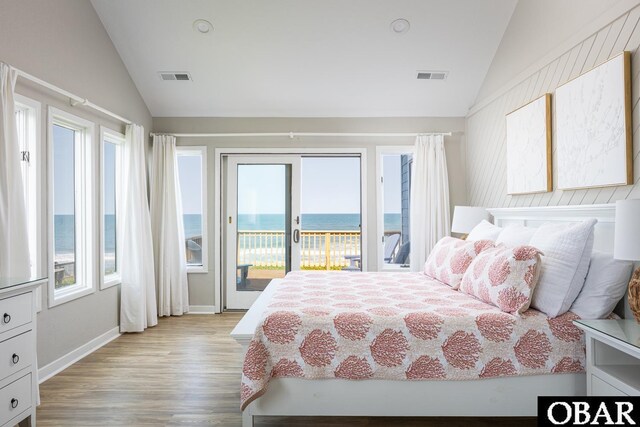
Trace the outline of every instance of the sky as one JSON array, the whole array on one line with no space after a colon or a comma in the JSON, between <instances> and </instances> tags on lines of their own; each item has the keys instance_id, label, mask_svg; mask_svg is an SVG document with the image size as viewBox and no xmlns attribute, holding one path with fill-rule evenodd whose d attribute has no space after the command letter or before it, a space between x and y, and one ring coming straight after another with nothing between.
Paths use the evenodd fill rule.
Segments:
<instances>
[{"instance_id":1,"label":"sky","mask_svg":"<svg viewBox=\"0 0 640 427\"><path fill-rule=\"evenodd\" d=\"M115 177L116 171L116 145L111 143L104 143L104 156L103 160L104 174L104 214L111 215L115 214L115 204L116 200L115 193L115 187L116 181Z\"/></svg>"},{"instance_id":2,"label":"sky","mask_svg":"<svg viewBox=\"0 0 640 427\"><path fill-rule=\"evenodd\" d=\"M183 214L201 214L202 210L202 177L201 179L202 170L201 157L198 155L180 155L178 158L178 167L180 187L183 204Z\"/></svg>"},{"instance_id":3,"label":"sky","mask_svg":"<svg viewBox=\"0 0 640 427\"><path fill-rule=\"evenodd\" d=\"M74 214L74 143L74 131L64 127L53 125L54 155L54 214L59 215L70 215ZM104 199L104 208L106 214L115 214L115 156L116 154L115 145L109 143L105 144L104 155L104 184L105 188Z\"/></svg>"},{"instance_id":4,"label":"sky","mask_svg":"<svg viewBox=\"0 0 640 427\"><path fill-rule=\"evenodd\" d=\"M383 158L383 180L384 212L387 213L401 213L401 163L400 155L385 155Z\"/></svg>"},{"instance_id":5,"label":"sky","mask_svg":"<svg viewBox=\"0 0 640 427\"><path fill-rule=\"evenodd\" d=\"M360 160L356 157L303 157L301 164L301 213L360 213ZM260 213L269 214L283 214L285 207L285 165L240 165L238 184L240 191L244 196L239 197L239 214L255 213L259 208ZM73 158L73 131L54 125L54 214L73 214L74 199ZM202 208L201 187L201 160L199 156L182 156L178 157L179 174L184 214L199 214ZM384 191L384 205L385 213L400 213L400 156L384 156L383 163L384 185L386 189L398 189L398 191ZM112 195L114 178L111 168L105 168L105 187L106 191L105 204L106 213L113 213L115 208ZM115 158L115 151L106 146L104 161L109 165Z\"/></svg>"},{"instance_id":6,"label":"sky","mask_svg":"<svg viewBox=\"0 0 640 427\"><path fill-rule=\"evenodd\" d=\"M303 157L301 167L301 213L306 214L314 213L315 214L340 213L355 214L360 213L360 157Z\"/></svg>"},{"instance_id":7,"label":"sky","mask_svg":"<svg viewBox=\"0 0 640 427\"><path fill-rule=\"evenodd\" d=\"M74 131L60 126L53 125L54 161L54 215L74 215Z\"/></svg>"},{"instance_id":8,"label":"sky","mask_svg":"<svg viewBox=\"0 0 640 427\"><path fill-rule=\"evenodd\" d=\"M53 128L54 154L54 215L72 215L74 211L74 131L54 124ZM201 186L201 158L197 156L178 156L180 185L183 201L183 213L188 214L200 214L202 209ZM105 187L104 204L106 214L115 214L115 146L111 144L106 144L104 152L104 183Z\"/></svg>"},{"instance_id":9,"label":"sky","mask_svg":"<svg viewBox=\"0 0 640 427\"><path fill-rule=\"evenodd\" d=\"M315 214L340 213L355 214L360 213L360 159L355 157L303 157L301 163L301 214ZM285 179L286 167L282 165L240 165L238 176L238 210L239 214L251 214L255 213L270 214L284 214L285 206Z\"/></svg>"},{"instance_id":10,"label":"sky","mask_svg":"<svg viewBox=\"0 0 640 427\"><path fill-rule=\"evenodd\" d=\"M285 187L286 165L260 165L238 165L237 183L238 189L238 214L285 214Z\"/></svg>"}]
</instances>

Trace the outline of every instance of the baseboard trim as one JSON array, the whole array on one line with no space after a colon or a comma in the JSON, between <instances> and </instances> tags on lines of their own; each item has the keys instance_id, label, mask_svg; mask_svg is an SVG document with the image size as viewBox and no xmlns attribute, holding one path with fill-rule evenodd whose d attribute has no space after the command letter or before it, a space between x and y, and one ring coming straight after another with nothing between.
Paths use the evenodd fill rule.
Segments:
<instances>
[{"instance_id":1,"label":"baseboard trim","mask_svg":"<svg viewBox=\"0 0 640 427\"><path fill-rule=\"evenodd\" d=\"M216 314L216 307L213 305L190 305L189 308L189 313L187 314Z\"/></svg>"},{"instance_id":2,"label":"baseboard trim","mask_svg":"<svg viewBox=\"0 0 640 427\"><path fill-rule=\"evenodd\" d=\"M38 370L39 383L43 383L86 356L90 354L108 343L114 340L120 336L119 327L116 327L112 329L86 343L56 360L44 366Z\"/></svg>"}]
</instances>

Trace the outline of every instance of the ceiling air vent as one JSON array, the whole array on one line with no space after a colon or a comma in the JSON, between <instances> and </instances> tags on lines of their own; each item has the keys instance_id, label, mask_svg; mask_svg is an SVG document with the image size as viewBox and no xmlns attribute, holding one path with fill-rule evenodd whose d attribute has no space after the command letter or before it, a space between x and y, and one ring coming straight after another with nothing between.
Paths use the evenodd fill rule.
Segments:
<instances>
[{"instance_id":1,"label":"ceiling air vent","mask_svg":"<svg viewBox=\"0 0 640 427\"><path fill-rule=\"evenodd\" d=\"M160 78L164 81L191 81L192 79L189 73L183 72L159 72Z\"/></svg>"},{"instance_id":2,"label":"ceiling air vent","mask_svg":"<svg viewBox=\"0 0 640 427\"><path fill-rule=\"evenodd\" d=\"M417 75L417 79L434 80L446 80L447 76L448 76L448 72L442 71L418 71Z\"/></svg>"}]
</instances>

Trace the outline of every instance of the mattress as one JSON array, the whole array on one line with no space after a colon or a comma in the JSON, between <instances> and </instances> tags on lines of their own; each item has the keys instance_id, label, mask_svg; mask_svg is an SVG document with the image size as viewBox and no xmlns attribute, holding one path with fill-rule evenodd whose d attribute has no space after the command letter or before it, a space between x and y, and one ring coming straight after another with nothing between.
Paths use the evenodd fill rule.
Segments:
<instances>
[{"instance_id":1,"label":"mattress","mask_svg":"<svg viewBox=\"0 0 640 427\"><path fill-rule=\"evenodd\" d=\"M266 391L270 378L293 377L311 379L325 379L338 378L352 380L376 379L393 380L475 380L494 377L584 372L585 350L582 332L571 323L579 317L570 312L552 319L532 308L520 316L514 316L449 287L420 273L395 273L311 272L291 272L281 281L275 282L272 296L245 356L241 388L241 409Z\"/></svg>"}]
</instances>

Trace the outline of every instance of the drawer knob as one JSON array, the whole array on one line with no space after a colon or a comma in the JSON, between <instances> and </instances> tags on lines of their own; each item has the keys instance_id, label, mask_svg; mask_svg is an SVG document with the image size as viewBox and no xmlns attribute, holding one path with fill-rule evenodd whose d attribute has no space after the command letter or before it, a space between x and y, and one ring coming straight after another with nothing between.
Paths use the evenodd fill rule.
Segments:
<instances>
[{"instance_id":1,"label":"drawer knob","mask_svg":"<svg viewBox=\"0 0 640 427\"><path fill-rule=\"evenodd\" d=\"M12 356L12 360L13 364L17 364L19 362L20 358L17 354L14 353Z\"/></svg>"},{"instance_id":2,"label":"drawer knob","mask_svg":"<svg viewBox=\"0 0 640 427\"><path fill-rule=\"evenodd\" d=\"M4 313L3 317L3 321L6 325L7 324L11 321L11 315L7 313Z\"/></svg>"},{"instance_id":3,"label":"drawer knob","mask_svg":"<svg viewBox=\"0 0 640 427\"><path fill-rule=\"evenodd\" d=\"M18 399L14 398L12 398L10 404L12 409L18 408L17 407L19 403Z\"/></svg>"}]
</instances>

